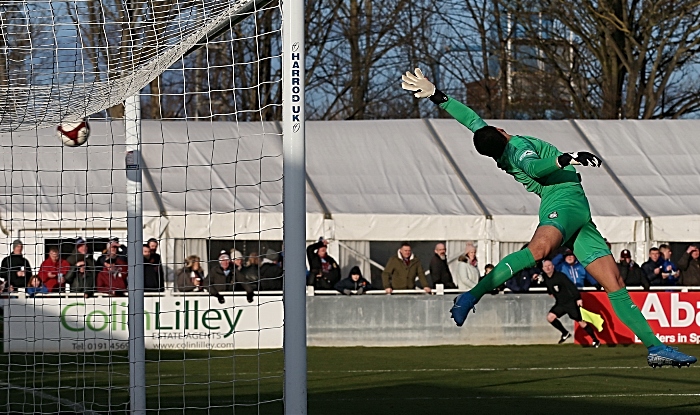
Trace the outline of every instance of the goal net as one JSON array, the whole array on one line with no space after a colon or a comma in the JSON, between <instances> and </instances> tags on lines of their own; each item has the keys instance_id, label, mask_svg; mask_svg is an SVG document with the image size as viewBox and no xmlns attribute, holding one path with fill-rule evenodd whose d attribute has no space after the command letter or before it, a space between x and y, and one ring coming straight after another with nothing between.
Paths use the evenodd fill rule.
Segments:
<instances>
[{"instance_id":1,"label":"goal net","mask_svg":"<svg viewBox=\"0 0 700 415\"><path fill-rule=\"evenodd\" d=\"M28 0L0 2L0 210L0 279L3 320L0 362L0 413L148 413L213 414L281 413L283 406L284 366L283 240L286 236L283 215L284 90L283 11L281 2L269 0ZM56 127L73 128L84 119L90 135L83 146L64 146ZM78 127L72 134L88 132Z\"/></svg>"}]
</instances>

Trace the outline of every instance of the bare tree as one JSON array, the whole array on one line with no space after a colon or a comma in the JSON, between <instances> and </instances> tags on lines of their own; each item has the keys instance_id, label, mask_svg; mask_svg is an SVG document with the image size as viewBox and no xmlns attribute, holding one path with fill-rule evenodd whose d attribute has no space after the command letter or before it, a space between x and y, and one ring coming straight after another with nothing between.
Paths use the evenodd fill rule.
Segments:
<instances>
[{"instance_id":1,"label":"bare tree","mask_svg":"<svg viewBox=\"0 0 700 415\"><path fill-rule=\"evenodd\" d=\"M700 80L697 75L698 52L700 44L700 4L697 0L682 2L667 0L651 2L619 0L569 2L558 0L517 0L510 4L510 12L517 16L540 12L548 24L524 18L519 19L531 43L542 55L533 58L540 60L565 85L576 116L584 118L641 118L679 117L700 111ZM569 49L570 53L562 53L562 49Z\"/></svg>"},{"instance_id":2,"label":"bare tree","mask_svg":"<svg viewBox=\"0 0 700 415\"><path fill-rule=\"evenodd\" d=\"M430 0L413 1L401 0L378 1L366 0L337 0L325 10L314 9L314 14L324 16L325 27L317 27L325 35L312 35L309 57L314 64L307 81L307 93L311 98L312 107L309 112L311 117L322 119L367 119L411 116L416 106L409 94L399 88L398 76L413 65L425 61L426 52L423 48L425 31L429 29L429 19L435 13L434 2ZM316 8L326 7L320 2L309 2ZM314 29L307 29L312 34Z\"/></svg>"}]
</instances>

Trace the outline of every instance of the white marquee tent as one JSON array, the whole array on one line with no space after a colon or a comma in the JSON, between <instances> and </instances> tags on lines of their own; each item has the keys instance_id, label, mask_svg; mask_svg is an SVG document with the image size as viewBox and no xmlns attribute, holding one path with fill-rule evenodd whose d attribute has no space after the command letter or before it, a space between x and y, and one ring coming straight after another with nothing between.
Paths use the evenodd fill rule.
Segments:
<instances>
[{"instance_id":1,"label":"white marquee tent","mask_svg":"<svg viewBox=\"0 0 700 415\"><path fill-rule=\"evenodd\" d=\"M471 133L452 119L307 122L307 239L312 240L323 234L367 257L369 241L433 240L478 241L480 254L488 263L501 257L506 245L527 241L537 225L538 199L497 168L493 160L477 155L471 143ZM276 123L195 122L165 122L145 120L143 124L144 194L144 236L162 238L166 250L178 240L235 239L282 240L282 166L280 125ZM504 121L493 121L508 132L539 137L565 151L588 150L600 155L605 162L605 169L579 168L596 223L610 242L635 248L638 260L643 258L648 245L657 241L697 241L700 237L700 147L694 143L694 129L700 129L700 120L633 121ZM8 250L13 238L32 240L39 245L42 238L76 235L125 236L125 161L124 128L121 122L93 122L89 145L79 148L63 148L51 129L0 135L3 174L0 183L0 224Z\"/></svg>"}]
</instances>

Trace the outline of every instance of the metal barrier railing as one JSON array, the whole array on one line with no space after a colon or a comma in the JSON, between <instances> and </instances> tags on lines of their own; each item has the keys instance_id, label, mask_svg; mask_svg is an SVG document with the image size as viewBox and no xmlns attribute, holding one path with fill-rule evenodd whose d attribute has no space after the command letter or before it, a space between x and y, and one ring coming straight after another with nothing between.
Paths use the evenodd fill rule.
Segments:
<instances>
[{"instance_id":1,"label":"metal barrier railing","mask_svg":"<svg viewBox=\"0 0 700 415\"><path fill-rule=\"evenodd\" d=\"M468 291L457 289L444 289L443 284L438 284L436 288L430 294L421 289L415 289L393 290L391 295L441 295L458 294ZM175 296L207 296L211 295L207 291L193 292L180 292L170 288L162 292L146 292L143 296L150 297ZM700 286L653 286L647 291L664 291L681 292L700 291ZM72 292L63 292L61 293L39 293L34 295L34 297L66 297L70 298L83 297L84 293ZM307 296L320 296L341 295L343 294L335 290L315 290L312 286L307 286ZM539 293L547 293L546 288L537 287L531 288L526 292L514 292L508 289L499 292L505 295ZM21 288L16 291L11 293L3 293L1 298L11 298L28 297L27 293ZM281 296L283 291L255 291L255 295L260 296ZM368 295L389 295L382 289L377 289L364 292ZM246 296L245 292L220 292L225 296ZM594 287L585 287L578 289L581 291L599 291ZM627 287L628 291L646 291L641 287ZM108 297L109 295L97 292L92 295L96 297Z\"/></svg>"}]
</instances>

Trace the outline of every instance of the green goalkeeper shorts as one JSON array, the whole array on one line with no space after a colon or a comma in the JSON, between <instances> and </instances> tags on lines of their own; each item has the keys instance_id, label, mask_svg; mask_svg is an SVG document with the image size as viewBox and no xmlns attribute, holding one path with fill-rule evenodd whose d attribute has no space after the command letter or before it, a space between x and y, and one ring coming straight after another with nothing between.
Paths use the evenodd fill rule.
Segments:
<instances>
[{"instance_id":1,"label":"green goalkeeper shorts","mask_svg":"<svg viewBox=\"0 0 700 415\"><path fill-rule=\"evenodd\" d=\"M612 254L606 243L591 218L590 207L582 189L579 193L573 194L569 192L559 195L551 195L542 201L539 212L539 226L554 226L563 234L563 245L573 250L574 255L585 268L596 259Z\"/></svg>"}]
</instances>

